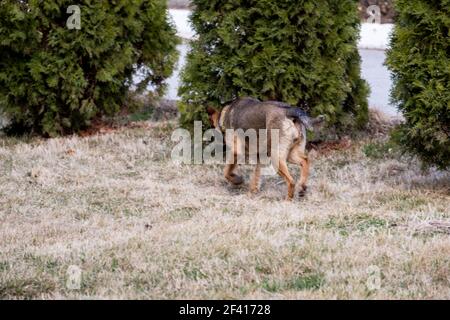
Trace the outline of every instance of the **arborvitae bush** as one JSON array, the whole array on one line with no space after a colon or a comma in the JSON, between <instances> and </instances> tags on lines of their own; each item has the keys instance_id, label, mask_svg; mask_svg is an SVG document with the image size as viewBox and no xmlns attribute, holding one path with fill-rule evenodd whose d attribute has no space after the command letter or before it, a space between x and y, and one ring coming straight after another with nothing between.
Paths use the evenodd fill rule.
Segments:
<instances>
[{"instance_id":1,"label":"arborvitae bush","mask_svg":"<svg viewBox=\"0 0 450 320\"><path fill-rule=\"evenodd\" d=\"M182 100L180 107L182 123L188 126L196 119L208 120L205 111L207 105L219 107L238 97L251 96L266 100L278 100L308 109L314 115L325 114L329 124L342 128L362 127L366 123L368 116L368 108L367 101L368 89L366 82L360 77L360 58L357 48L360 22L358 17L357 0L302 0L298 1L282 0L194 0L191 21L199 37L192 44L192 51L188 54L187 63L182 76L183 83L180 89Z\"/></svg>"},{"instance_id":2,"label":"arborvitae bush","mask_svg":"<svg viewBox=\"0 0 450 320\"><path fill-rule=\"evenodd\" d=\"M143 86L152 85L156 92L162 92L165 79L171 74L177 54L176 49L177 39L174 28L168 19L165 0L108 1L79 0L75 1L67 0L0 0L0 110L10 118L13 127L45 135L55 135L75 132L87 126L93 118L103 115L112 115L118 112L123 105L128 90L132 84L132 76L136 70L144 70L145 78ZM66 25L66 20L72 15L67 13L67 8L75 3L81 10L81 30L69 29Z\"/></svg>"},{"instance_id":3,"label":"arborvitae bush","mask_svg":"<svg viewBox=\"0 0 450 320\"><path fill-rule=\"evenodd\" d=\"M395 4L398 15L394 32L392 37L391 48L388 53L388 65L393 73L394 85L392 92L392 98L398 105L405 119L405 123L395 132L394 137L406 149L418 154L426 164L434 164L447 169L450 165L450 0L396 0Z\"/></svg>"}]
</instances>

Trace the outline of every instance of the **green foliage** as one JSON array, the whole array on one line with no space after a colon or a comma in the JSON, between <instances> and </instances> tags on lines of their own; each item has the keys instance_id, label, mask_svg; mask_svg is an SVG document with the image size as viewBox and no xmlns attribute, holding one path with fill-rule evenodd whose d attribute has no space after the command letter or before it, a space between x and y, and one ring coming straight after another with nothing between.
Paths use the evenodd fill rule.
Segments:
<instances>
[{"instance_id":1,"label":"green foliage","mask_svg":"<svg viewBox=\"0 0 450 320\"><path fill-rule=\"evenodd\" d=\"M395 4L398 15L397 22L392 39L391 48L388 53L388 65L393 73L394 85L392 92L392 98L404 115L406 122L393 135L394 139L407 150L419 155L425 164L434 164L442 168L448 168L450 164L450 40L450 0L396 0Z\"/></svg>"},{"instance_id":2,"label":"green foliage","mask_svg":"<svg viewBox=\"0 0 450 320\"><path fill-rule=\"evenodd\" d=\"M251 96L266 100L279 100L298 106L308 105L313 115L325 114L330 125L336 125L340 128L362 127L368 120L367 100L368 90L367 84L360 78L360 59L356 45L359 33L359 21L356 1L350 0L303 0L299 1L277 0L240 1L236 0L193 0L195 8L191 17L192 23L199 37L192 45L192 51L188 54L186 66L182 76L183 83L180 89L182 100L180 107L182 124L189 126L195 120L203 119L206 123L205 109L207 105L220 107L238 97Z\"/></svg>"},{"instance_id":3,"label":"green foliage","mask_svg":"<svg viewBox=\"0 0 450 320\"><path fill-rule=\"evenodd\" d=\"M120 111L132 82L132 75L138 70L142 71L145 78L140 87L153 86L157 95L164 91L164 80L170 76L177 56L176 47L178 40L175 34L175 30L166 16L166 0L107 1L79 0L74 3L81 8L81 30L69 30L65 24L68 18L67 9L74 2L69 0L1 0L0 8L0 108L12 121L14 127L37 133L51 136L75 132L89 125L91 119L103 115L113 115Z\"/></svg>"},{"instance_id":4,"label":"green foliage","mask_svg":"<svg viewBox=\"0 0 450 320\"><path fill-rule=\"evenodd\" d=\"M374 142L368 143L363 146L362 150L366 157L376 160L382 159L386 159L400 157L399 147L394 141L391 140L383 142Z\"/></svg>"},{"instance_id":5,"label":"green foliage","mask_svg":"<svg viewBox=\"0 0 450 320\"><path fill-rule=\"evenodd\" d=\"M262 286L266 291L273 292L281 292L290 290L295 291L316 290L323 286L325 282L324 277L320 274L312 274L308 275L300 276L294 278L287 281L279 281L271 280L273 281L267 280L263 281Z\"/></svg>"},{"instance_id":6,"label":"green foliage","mask_svg":"<svg viewBox=\"0 0 450 320\"><path fill-rule=\"evenodd\" d=\"M129 120L133 122L142 121L146 121L150 119L153 113L153 110L152 110L146 109L148 110L142 110L135 113L129 115Z\"/></svg>"}]
</instances>

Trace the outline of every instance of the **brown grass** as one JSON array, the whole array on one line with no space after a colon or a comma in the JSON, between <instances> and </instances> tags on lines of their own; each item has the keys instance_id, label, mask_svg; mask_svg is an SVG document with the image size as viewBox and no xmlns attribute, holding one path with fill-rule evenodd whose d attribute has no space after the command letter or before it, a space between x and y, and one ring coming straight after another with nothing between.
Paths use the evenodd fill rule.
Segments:
<instances>
[{"instance_id":1,"label":"brown grass","mask_svg":"<svg viewBox=\"0 0 450 320\"><path fill-rule=\"evenodd\" d=\"M450 174L433 170L423 172L417 162L386 151L383 139L352 141L342 150L337 149L316 155L313 165L309 193L305 200L283 201L286 186L278 176L263 177L262 191L257 196L248 196L246 187L234 190L222 178L222 166L174 166L168 161L172 145L170 138L174 123L146 123L87 137L71 137L47 140L0 138L0 298L65 298L191 298L262 298L399 299L450 298L450 238L447 230L450 219ZM82 271L81 290L69 290L66 285L68 267L76 264ZM369 285L373 265L380 269L380 287L373 288ZM248 176L249 167L242 170Z\"/></svg>"}]
</instances>

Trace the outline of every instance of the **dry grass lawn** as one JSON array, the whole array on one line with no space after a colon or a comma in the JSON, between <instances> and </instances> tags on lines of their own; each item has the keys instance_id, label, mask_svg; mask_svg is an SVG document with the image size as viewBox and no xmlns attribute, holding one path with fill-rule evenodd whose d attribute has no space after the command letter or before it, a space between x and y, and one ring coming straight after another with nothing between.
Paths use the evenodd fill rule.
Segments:
<instances>
[{"instance_id":1,"label":"dry grass lawn","mask_svg":"<svg viewBox=\"0 0 450 320\"><path fill-rule=\"evenodd\" d=\"M49 140L33 139L28 140L0 137L0 299L118 298L123 299L183 298L194 299L212 298L277 299L395 299L450 298L450 174L434 170L422 171L418 162L389 153L381 138L354 142L348 149L318 154L313 165L308 196L304 200L283 201L287 189L278 176L264 177L261 194L249 197L246 187L234 190L223 181L221 166L173 166L170 161L172 123L141 122L137 125L105 134L86 137L69 137ZM76 291L67 287L68 269L72 264L82 269L81 288ZM249 176L251 167L242 170Z\"/></svg>"}]
</instances>

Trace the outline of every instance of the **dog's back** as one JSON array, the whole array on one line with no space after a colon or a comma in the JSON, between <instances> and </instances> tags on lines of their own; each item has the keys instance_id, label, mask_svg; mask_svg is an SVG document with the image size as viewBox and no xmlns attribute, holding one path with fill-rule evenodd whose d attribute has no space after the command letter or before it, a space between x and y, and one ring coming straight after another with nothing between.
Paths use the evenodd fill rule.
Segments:
<instances>
[{"instance_id":1,"label":"dog's back","mask_svg":"<svg viewBox=\"0 0 450 320\"><path fill-rule=\"evenodd\" d=\"M224 127L231 129L241 129L245 130L252 129L258 130L259 129L269 129L267 126L269 122L278 119L282 119L286 117L286 110L278 107L276 105L269 102L262 102L253 98L243 98L237 100L230 105L228 111L225 116L224 123Z\"/></svg>"},{"instance_id":2,"label":"dog's back","mask_svg":"<svg viewBox=\"0 0 450 320\"><path fill-rule=\"evenodd\" d=\"M262 129L272 129L277 128L281 129L282 124L287 117L294 121L304 125L309 129L309 118L304 111L298 108L295 108L285 103L274 101L261 102L257 99L249 97L236 100L229 106L223 121L224 128L235 129L242 129L244 130L253 129L257 130Z\"/></svg>"}]
</instances>

